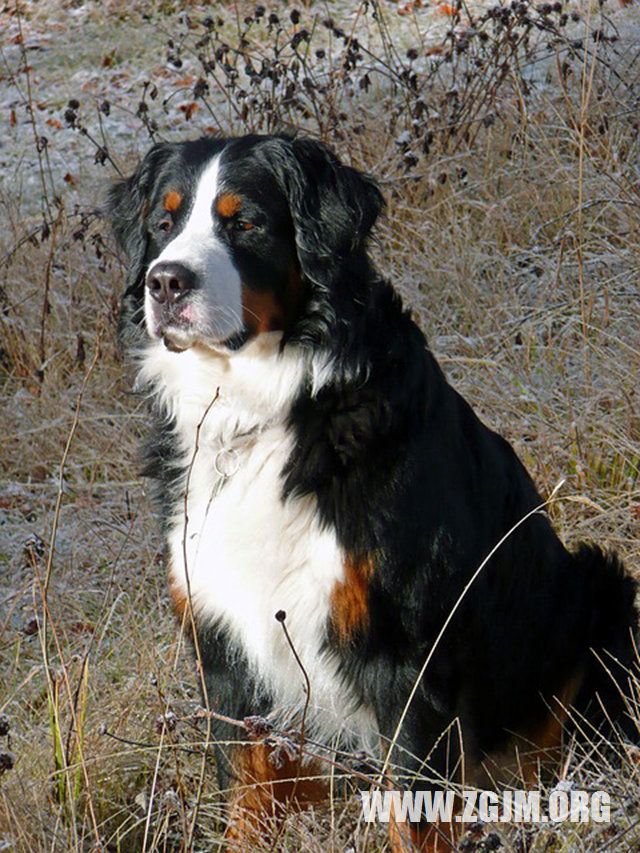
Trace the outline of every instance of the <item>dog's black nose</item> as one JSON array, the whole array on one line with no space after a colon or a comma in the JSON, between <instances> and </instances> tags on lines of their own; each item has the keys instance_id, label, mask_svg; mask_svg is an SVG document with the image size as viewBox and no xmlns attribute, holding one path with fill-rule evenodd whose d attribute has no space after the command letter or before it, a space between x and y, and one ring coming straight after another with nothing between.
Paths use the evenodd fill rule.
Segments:
<instances>
[{"instance_id":1,"label":"dog's black nose","mask_svg":"<svg viewBox=\"0 0 640 853\"><path fill-rule=\"evenodd\" d=\"M181 263L175 262L160 262L152 267L146 278L146 285L152 297L160 304L168 303L172 304L195 287L196 280L193 272Z\"/></svg>"}]
</instances>

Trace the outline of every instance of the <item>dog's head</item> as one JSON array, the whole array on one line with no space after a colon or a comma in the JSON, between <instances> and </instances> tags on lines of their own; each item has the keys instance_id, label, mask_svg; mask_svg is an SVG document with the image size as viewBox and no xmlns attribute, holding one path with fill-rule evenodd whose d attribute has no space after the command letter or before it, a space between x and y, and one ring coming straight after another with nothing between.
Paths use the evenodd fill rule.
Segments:
<instances>
[{"instance_id":1,"label":"dog's head","mask_svg":"<svg viewBox=\"0 0 640 853\"><path fill-rule=\"evenodd\" d=\"M163 143L152 148L134 174L111 187L108 206L115 233L128 258L128 277L123 309L124 340L144 326L150 338L162 339L168 348L179 351L197 344L233 351L263 331L280 331L291 335L306 315L325 315L325 335L336 307L354 298L352 277L347 273L358 262L364 262L366 239L384 203L374 181L342 163L324 146L312 141L275 137L248 136L230 140L207 138L179 143Z\"/></svg>"}]
</instances>

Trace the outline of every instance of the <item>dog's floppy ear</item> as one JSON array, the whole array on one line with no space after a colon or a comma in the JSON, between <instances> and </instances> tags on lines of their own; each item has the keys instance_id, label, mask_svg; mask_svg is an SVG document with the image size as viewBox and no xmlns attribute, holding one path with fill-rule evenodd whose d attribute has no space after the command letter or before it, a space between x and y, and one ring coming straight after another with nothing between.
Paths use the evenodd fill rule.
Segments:
<instances>
[{"instance_id":1,"label":"dog's floppy ear","mask_svg":"<svg viewBox=\"0 0 640 853\"><path fill-rule=\"evenodd\" d=\"M146 220L154 187L157 181L159 169L170 154L170 144L161 143L154 146L147 154L137 169L130 177L119 180L110 187L107 198L106 210L116 239L126 255L128 263L127 282L127 290L141 283L148 241Z\"/></svg>"},{"instance_id":2,"label":"dog's floppy ear","mask_svg":"<svg viewBox=\"0 0 640 853\"><path fill-rule=\"evenodd\" d=\"M134 173L130 177L119 180L110 187L107 197L106 212L118 243L127 257L127 272L125 290L122 297L119 327L119 338L124 347L135 345L142 331L143 315L144 275L149 237L146 220L151 204L152 197L162 166L170 156L171 144L159 143L152 148Z\"/></svg>"},{"instance_id":3,"label":"dog's floppy ear","mask_svg":"<svg viewBox=\"0 0 640 853\"><path fill-rule=\"evenodd\" d=\"M374 179L344 164L323 144L309 140L279 138L271 141L265 153L269 164L288 200L295 230L298 255L302 271L306 278L317 286L327 287L345 262L356 253L360 253L373 226L385 203L382 195Z\"/></svg>"}]
</instances>

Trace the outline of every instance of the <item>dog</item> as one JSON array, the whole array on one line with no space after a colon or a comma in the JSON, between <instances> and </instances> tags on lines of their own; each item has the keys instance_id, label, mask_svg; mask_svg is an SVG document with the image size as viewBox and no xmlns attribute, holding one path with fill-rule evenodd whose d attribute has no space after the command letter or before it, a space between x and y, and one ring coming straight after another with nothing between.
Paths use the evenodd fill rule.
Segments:
<instances>
[{"instance_id":1,"label":"dog","mask_svg":"<svg viewBox=\"0 0 640 853\"><path fill-rule=\"evenodd\" d=\"M567 732L634 731L624 702L635 659L635 583L616 556L584 543L570 553L555 535L533 482L507 441L485 426L445 378L419 329L389 281L376 269L368 253L369 235L385 204L375 180L341 162L325 145L307 139L253 135L156 144L131 176L111 185L107 208L116 238L127 259L128 270L119 337L137 365L137 388L149 397L153 424L145 453L166 550L171 600L179 618L188 624L200 663L207 707L213 712L220 786L229 789L227 840L242 846L262 836L269 817L283 814L287 805L304 806L327 794L319 753L337 745L382 760L387 784L408 788L426 778L480 781L508 765L530 775L544 757L557 753ZM314 759L285 750L273 761L268 741L250 738L221 718L259 717L276 731L303 725ZM443 841L430 827L414 824L410 833L392 835L394 851L409 843L432 849Z\"/></svg>"}]
</instances>

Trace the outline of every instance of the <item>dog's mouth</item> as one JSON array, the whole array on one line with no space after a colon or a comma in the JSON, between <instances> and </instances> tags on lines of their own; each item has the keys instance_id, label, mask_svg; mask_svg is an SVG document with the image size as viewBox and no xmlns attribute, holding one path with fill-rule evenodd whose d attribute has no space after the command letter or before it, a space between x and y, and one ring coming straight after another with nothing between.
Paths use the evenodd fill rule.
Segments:
<instances>
[{"instance_id":1,"label":"dog's mouth","mask_svg":"<svg viewBox=\"0 0 640 853\"><path fill-rule=\"evenodd\" d=\"M174 329L164 329L159 334L166 349L175 353L181 353L191 348L196 345L201 345L213 350L222 350L234 352L239 350L248 342L250 335L249 331L246 327L223 340L216 340L203 338L199 336L191 336L187 337L183 332L178 332Z\"/></svg>"},{"instance_id":2,"label":"dog's mouth","mask_svg":"<svg viewBox=\"0 0 640 853\"><path fill-rule=\"evenodd\" d=\"M147 315L147 326L149 333L152 337L161 339L168 350L176 352L182 352L193 344L197 325L195 313L188 303L178 303L170 306L152 304Z\"/></svg>"},{"instance_id":3,"label":"dog's mouth","mask_svg":"<svg viewBox=\"0 0 640 853\"><path fill-rule=\"evenodd\" d=\"M172 337L170 333L165 331L161 335L163 343L166 349L172 352L177 353L183 352L190 348L191 344L186 345L178 344L176 340Z\"/></svg>"},{"instance_id":4,"label":"dog's mouth","mask_svg":"<svg viewBox=\"0 0 640 853\"><path fill-rule=\"evenodd\" d=\"M148 326L151 337L162 340L166 349L175 353L181 353L197 345L203 346L209 349L235 352L242 348L248 341L251 333L246 326L227 331L211 328L212 324L200 323L197 319L193 319L194 312L188 310L183 312L173 309L167 312L163 311L160 317L152 318Z\"/></svg>"}]
</instances>

